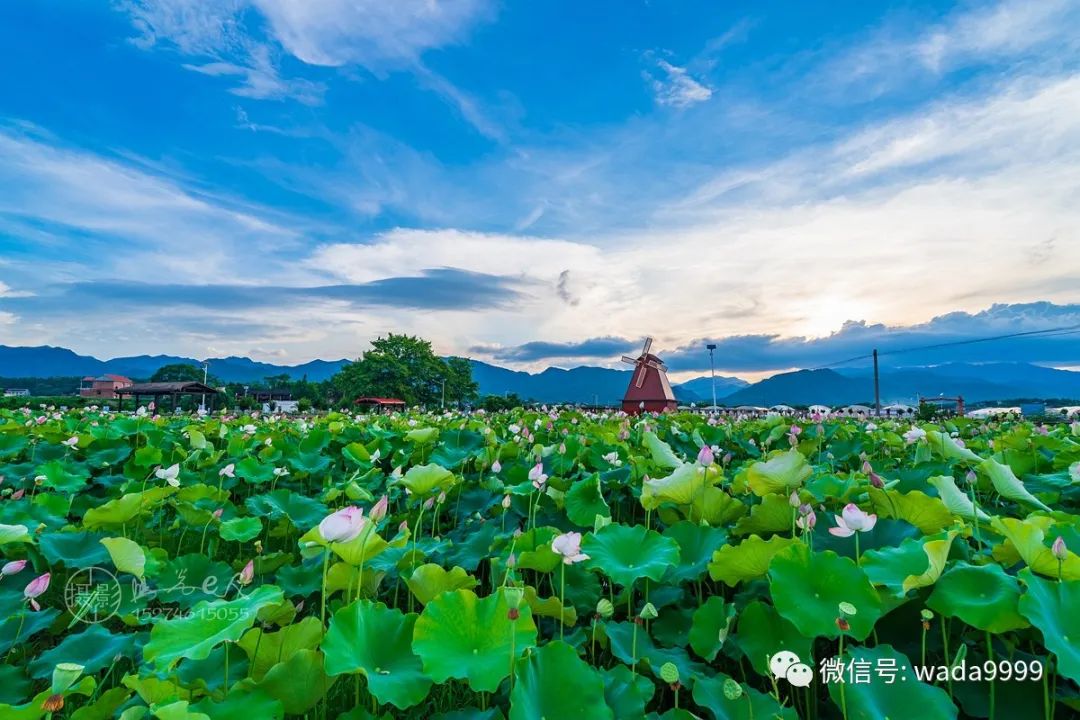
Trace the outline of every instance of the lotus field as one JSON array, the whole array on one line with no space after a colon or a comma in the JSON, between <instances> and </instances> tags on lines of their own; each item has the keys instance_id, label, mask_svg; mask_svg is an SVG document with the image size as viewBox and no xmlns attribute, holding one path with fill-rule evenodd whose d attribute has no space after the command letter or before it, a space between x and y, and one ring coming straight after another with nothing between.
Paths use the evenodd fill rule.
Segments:
<instances>
[{"instance_id":1,"label":"lotus field","mask_svg":"<svg viewBox=\"0 0 1080 720\"><path fill-rule=\"evenodd\" d=\"M954 420L939 424L814 418L713 418L692 414L632 417L561 410L484 414L169 416L26 408L0 412L0 653L0 719L18 719L509 718L514 720L619 718L1068 718L1080 713L1080 425Z\"/></svg>"}]
</instances>

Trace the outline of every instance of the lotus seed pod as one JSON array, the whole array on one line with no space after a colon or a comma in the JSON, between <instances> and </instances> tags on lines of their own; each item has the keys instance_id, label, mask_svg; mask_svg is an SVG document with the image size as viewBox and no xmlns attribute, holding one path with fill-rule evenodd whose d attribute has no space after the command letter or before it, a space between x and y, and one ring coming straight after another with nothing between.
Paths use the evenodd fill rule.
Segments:
<instances>
[{"instance_id":1,"label":"lotus seed pod","mask_svg":"<svg viewBox=\"0 0 1080 720\"><path fill-rule=\"evenodd\" d=\"M669 684L674 684L679 682L680 677L678 669L673 663L667 662L662 665L660 669L660 676L663 681Z\"/></svg>"},{"instance_id":2,"label":"lotus seed pod","mask_svg":"<svg viewBox=\"0 0 1080 720\"><path fill-rule=\"evenodd\" d=\"M524 594L524 590L521 588L509 586L504 588L503 587L504 596L506 599L509 606L515 609L519 608L522 602Z\"/></svg>"},{"instance_id":3,"label":"lotus seed pod","mask_svg":"<svg viewBox=\"0 0 1080 720\"><path fill-rule=\"evenodd\" d=\"M734 701L742 697L743 691L741 685L731 678L726 678L723 683L723 693L726 699Z\"/></svg>"},{"instance_id":4,"label":"lotus seed pod","mask_svg":"<svg viewBox=\"0 0 1080 720\"><path fill-rule=\"evenodd\" d=\"M840 602L839 605L839 609L842 614L846 616L853 616L857 614L857 608L850 603L846 602Z\"/></svg>"},{"instance_id":5,"label":"lotus seed pod","mask_svg":"<svg viewBox=\"0 0 1080 720\"><path fill-rule=\"evenodd\" d=\"M610 618L614 613L614 608L612 603L607 598L602 598L597 604L596 613L604 618Z\"/></svg>"},{"instance_id":6,"label":"lotus seed pod","mask_svg":"<svg viewBox=\"0 0 1080 720\"><path fill-rule=\"evenodd\" d=\"M645 620L652 620L659 616L655 606L651 603L646 603L640 613L640 617Z\"/></svg>"}]
</instances>

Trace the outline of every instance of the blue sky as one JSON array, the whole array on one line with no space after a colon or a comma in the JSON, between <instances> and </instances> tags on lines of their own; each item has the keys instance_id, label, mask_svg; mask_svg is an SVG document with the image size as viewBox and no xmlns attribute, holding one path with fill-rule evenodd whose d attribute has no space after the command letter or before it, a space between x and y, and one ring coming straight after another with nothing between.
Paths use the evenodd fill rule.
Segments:
<instances>
[{"instance_id":1,"label":"blue sky","mask_svg":"<svg viewBox=\"0 0 1080 720\"><path fill-rule=\"evenodd\" d=\"M398 1L356 0L43 0L0 7L0 41L8 70L0 80L0 344L56 344L104 357L148 352L205 356L237 354L283 363L357 355L376 334L405 330L431 338L438 349L521 367L610 362L646 334L690 373L706 339L721 341L720 368L747 374L817 363L870 342L958 338L1080 323L1080 5L1064 0L981 2L815 3ZM1028 359L1060 365L1080 364L1076 335L1012 347Z\"/></svg>"}]
</instances>

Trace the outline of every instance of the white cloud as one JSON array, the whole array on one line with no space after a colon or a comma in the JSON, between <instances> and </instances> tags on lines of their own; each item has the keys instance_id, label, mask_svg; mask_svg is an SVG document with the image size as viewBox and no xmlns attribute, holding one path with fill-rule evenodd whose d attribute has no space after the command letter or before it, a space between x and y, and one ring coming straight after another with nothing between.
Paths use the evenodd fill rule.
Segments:
<instances>
[{"instance_id":1,"label":"white cloud","mask_svg":"<svg viewBox=\"0 0 1080 720\"><path fill-rule=\"evenodd\" d=\"M691 76L686 68L676 66L660 58L655 65L665 74L662 78L645 71L644 76L652 88L656 102L661 105L683 108L706 101L712 96L712 90Z\"/></svg>"}]
</instances>

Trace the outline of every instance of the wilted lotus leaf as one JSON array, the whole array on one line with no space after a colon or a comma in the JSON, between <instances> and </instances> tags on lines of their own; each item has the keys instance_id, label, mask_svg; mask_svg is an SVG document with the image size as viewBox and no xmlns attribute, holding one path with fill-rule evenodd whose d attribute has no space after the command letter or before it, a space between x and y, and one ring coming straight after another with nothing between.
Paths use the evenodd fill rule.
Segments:
<instances>
[{"instance_id":1,"label":"wilted lotus leaf","mask_svg":"<svg viewBox=\"0 0 1080 720\"><path fill-rule=\"evenodd\" d=\"M326 656L326 670L331 675L359 672L366 677L369 691L382 703L389 703L400 709L411 707L426 698L432 684L431 679L424 674L421 659L413 651L411 644L417 615L413 613L407 614L379 603L360 600L344 607L334 614L321 648Z\"/></svg>"},{"instance_id":2,"label":"wilted lotus leaf","mask_svg":"<svg viewBox=\"0 0 1080 720\"><path fill-rule=\"evenodd\" d=\"M629 586L637 579L645 577L658 582L670 566L679 564L679 548L676 542L640 525L630 526L619 524L611 524L594 533L586 535L581 544L582 552L590 556L587 567L598 569L618 585Z\"/></svg>"},{"instance_id":3,"label":"wilted lotus leaf","mask_svg":"<svg viewBox=\"0 0 1080 720\"><path fill-rule=\"evenodd\" d=\"M501 591L481 599L472 591L462 589L443 594L426 605L415 626L413 637L413 649L422 659L425 673L439 684L452 677L465 680L474 691L493 692L510 672L511 647L517 655L536 645L537 631L529 609L522 607L516 620L509 619L509 607Z\"/></svg>"},{"instance_id":4,"label":"wilted lotus leaf","mask_svg":"<svg viewBox=\"0 0 1080 720\"><path fill-rule=\"evenodd\" d=\"M549 643L517 662L516 682L510 696L510 720L542 720L554 718L579 718L614 719L613 712L605 701L603 680L599 673L580 658L574 648L557 640Z\"/></svg>"}]
</instances>

